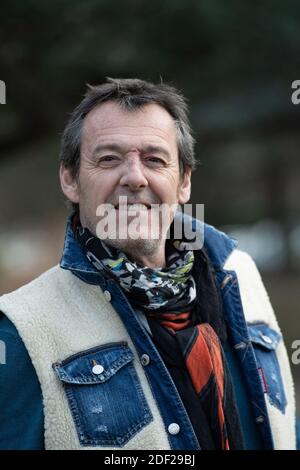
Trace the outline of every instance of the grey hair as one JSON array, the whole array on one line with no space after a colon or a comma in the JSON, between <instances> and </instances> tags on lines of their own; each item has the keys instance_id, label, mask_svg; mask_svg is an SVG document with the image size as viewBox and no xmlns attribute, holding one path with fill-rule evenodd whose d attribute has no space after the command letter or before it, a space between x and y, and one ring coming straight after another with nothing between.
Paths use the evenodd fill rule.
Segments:
<instances>
[{"instance_id":1,"label":"grey hair","mask_svg":"<svg viewBox=\"0 0 300 470\"><path fill-rule=\"evenodd\" d=\"M128 111L133 111L147 104L152 103L157 104L164 108L173 117L177 133L177 141L179 160L180 175L183 176L188 168L194 170L197 163L195 159L194 150L195 141L192 135L188 114L188 108L186 99L178 90L171 86L163 83L155 84L139 79L118 79L107 77L105 83L95 86L88 85L86 94L81 102L72 113L63 133L61 145L60 157L60 161L65 167L70 169L73 177L78 176L80 165L81 141L81 136L84 119L89 112L99 104L109 101L114 101L122 108Z\"/></svg>"}]
</instances>

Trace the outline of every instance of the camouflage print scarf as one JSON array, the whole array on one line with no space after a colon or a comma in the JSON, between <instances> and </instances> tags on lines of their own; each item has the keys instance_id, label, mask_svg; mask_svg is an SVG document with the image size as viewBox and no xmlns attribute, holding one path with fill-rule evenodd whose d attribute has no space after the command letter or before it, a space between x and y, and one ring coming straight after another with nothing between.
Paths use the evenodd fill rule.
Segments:
<instances>
[{"instance_id":1,"label":"camouflage print scarf","mask_svg":"<svg viewBox=\"0 0 300 470\"><path fill-rule=\"evenodd\" d=\"M89 260L96 268L103 271L109 276L117 280L121 287L125 290L133 304L141 308L151 311L171 311L185 309L189 306L192 307L196 297L195 282L191 274L194 261L194 256L193 251L188 251L183 248L181 243L177 240L173 241L168 240L166 249L167 255L167 262L165 268L151 268L137 264L136 262L130 260L124 252L118 249L110 247L105 243L95 236L87 229L78 224L76 230L76 238L84 249Z\"/></svg>"}]
</instances>

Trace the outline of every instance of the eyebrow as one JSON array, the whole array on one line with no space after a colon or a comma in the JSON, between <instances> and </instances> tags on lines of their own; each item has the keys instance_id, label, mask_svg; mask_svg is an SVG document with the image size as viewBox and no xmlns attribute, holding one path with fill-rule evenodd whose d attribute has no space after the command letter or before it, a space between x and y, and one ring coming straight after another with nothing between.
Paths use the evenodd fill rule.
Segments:
<instances>
[{"instance_id":1,"label":"eyebrow","mask_svg":"<svg viewBox=\"0 0 300 470\"><path fill-rule=\"evenodd\" d=\"M94 156L98 154L99 152L104 151L113 151L121 153L125 150L124 149L121 145L112 143L110 144L100 144L96 146L92 154ZM157 145L149 144L142 151L142 153L158 153L163 154L166 158L170 159L172 157L171 156L168 150L161 146Z\"/></svg>"}]
</instances>

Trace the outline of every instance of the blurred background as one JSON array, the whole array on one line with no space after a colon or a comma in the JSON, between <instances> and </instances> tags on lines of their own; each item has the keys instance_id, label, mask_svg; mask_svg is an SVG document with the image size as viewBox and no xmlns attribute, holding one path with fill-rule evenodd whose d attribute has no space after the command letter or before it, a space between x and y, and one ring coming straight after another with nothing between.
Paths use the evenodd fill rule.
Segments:
<instances>
[{"instance_id":1,"label":"blurred background","mask_svg":"<svg viewBox=\"0 0 300 470\"><path fill-rule=\"evenodd\" d=\"M197 155L200 163L193 177L192 203L205 203L205 220L239 239L239 247L248 251L256 260L283 331L290 358L292 341L300 338L300 132L300 107L291 102L292 82L300 78L300 2L290 0L225 0L125 0L121 1L93 0L55 0L42 2L37 0L2 0L0 35L0 79L6 83L7 103L0 107L0 294L17 288L60 260L68 209L58 185L58 155L61 135L69 114L85 93L85 83L99 84L107 77L137 77L156 82L162 79L183 91L190 103L192 124L197 142ZM298 406L300 412L300 365L291 367L296 381Z\"/></svg>"}]
</instances>

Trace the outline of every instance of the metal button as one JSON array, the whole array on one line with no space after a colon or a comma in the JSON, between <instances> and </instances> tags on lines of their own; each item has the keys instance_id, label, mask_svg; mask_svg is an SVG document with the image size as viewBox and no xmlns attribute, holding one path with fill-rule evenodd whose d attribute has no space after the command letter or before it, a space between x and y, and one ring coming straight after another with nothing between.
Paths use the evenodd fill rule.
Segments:
<instances>
[{"instance_id":1,"label":"metal button","mask_svg":"<svg viewBox=\"0 0 300 470\"><path fill-rule=\"evenodd\" d=\"M262 334L262 338L266 343L271 344L273 342L271 338L269 336L263 335Z\"/></svg>"},{"instance_id":2,"label":"metal button","mask_svg":"<svg viewBox=\"0 0 300 470\"><path fill-rule=\"evenodd\" d=\"M264 421L264 417L261 415L256 418L256 422L261 423L265 422Z\"/></svg>"},{"instance_id":3,"label":"metal button","mask_svg":"<svg viewBox=\"0 0 300 470\"><path fill-rule=\"evenodd\" d=\"M241 342L235 345L234 346L234 347L236 350L241 349L247 348L245 347L247 346L245 342Z\"/></svg>"},{"instance_id":4,"label":"metal button","mask_svg":"<svg viewBox=\"0 0 300 470\"><path fill-rule=\"evenodd\" d=\"M93 365L92 372L97 375L101 374L104 370L104 367L102 365L96 364L94 367Z\"/></svg>"},{"instance_id":5,"label":"metal button","mask_svg":"<svg viewBox=\"0 0 300 470\"><path fill-rule=\"evenodd\" d=\"M220 287L222 288L220 289L224 289L225 287L228 283L229 282L232 280L232 276L233 275L229 274L227 275L226 275L222 282Z\"/></svg>"},{"instance_id":6,"label":"metal button","mask_svg":"<svg viewBox=\"0 0 300 470\"><path fill-rule=\"evenodd\" d=\"M103 293L106 300L109 302L111 301L111 295L110 291L106 290L103 292Z\"/></svg>"},{"instance_id":7,"label":"metal button","mask_svg":"<svg viewBox=\"0 0 300 470\"><path fill-rule=\"evenodd\" d=\"M140 359L141 364L144 366L145 366L149 365L150 361L150 357L146 354L143 354Z\"/></svg>"},{"instance_id":8,"label":"metal button","mask_svg":"<svg viewBox=\"0 0 300 470\"><path fill-rule=\"evenodd\" d=\"M176 423L172 423L168 426L168 430L169 434L173 435L177 435L180 431L180 426Z\"/></svg>"}]
</instances>

